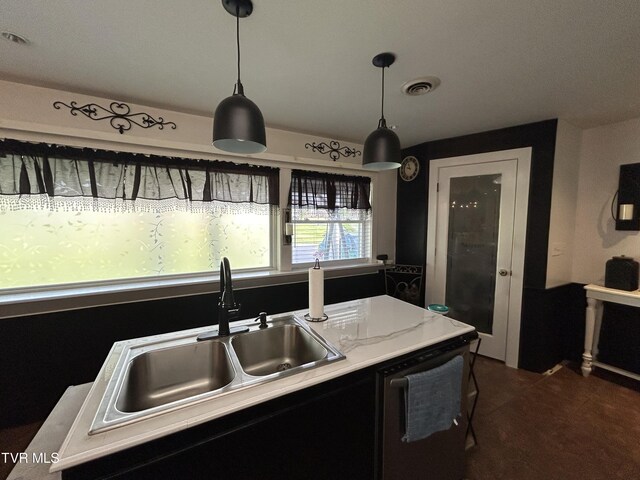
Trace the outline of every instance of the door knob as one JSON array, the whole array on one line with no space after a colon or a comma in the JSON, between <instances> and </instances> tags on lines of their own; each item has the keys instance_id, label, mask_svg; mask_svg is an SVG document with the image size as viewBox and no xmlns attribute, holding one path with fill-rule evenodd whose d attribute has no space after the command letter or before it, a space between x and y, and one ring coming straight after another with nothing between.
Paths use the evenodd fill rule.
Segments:
<instances>
[{"instance_id":1,"label":"door knob","mask_svg":"<svg viewBox=\"0 0 640 480\"><path fill-rule=\"evenodd\" d=\"M507 276L509 273L509 271L505 269L499 269L499 271L498 272L500 276Z\"/></svg>"}]
</instances>

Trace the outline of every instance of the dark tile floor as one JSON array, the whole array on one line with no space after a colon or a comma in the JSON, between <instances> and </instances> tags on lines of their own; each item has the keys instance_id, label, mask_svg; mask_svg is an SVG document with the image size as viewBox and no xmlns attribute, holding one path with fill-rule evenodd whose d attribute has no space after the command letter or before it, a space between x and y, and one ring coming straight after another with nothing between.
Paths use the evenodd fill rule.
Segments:
<instances>
[{"instance_id":1,"label":"dark tile floor","mask_svg":"<svg viewBox=\"0 0 640 480\"><path fill-rule=\"evenodd\" d=\"M555 480L640 479L640 383L599 369L587 379L581 376L577 365L566 365L551 375L541 375L509 368L497 361L479 357L476 365L480 394L474 424L479 444L468 452L466 474L468 480Z\"/></svg>"},{"instance_id":2,"label":"dark tile floor","mask_svg":"<svg viewBox=\"0 0 640 480\"><path fill-rule=\"evenodd\" d=\"M577 365L565 366L552 375L547 376L510 368L496 361L479 356L475 366L480 388L480 395L474 424L479 444L468 451L466 477L470 480L599 480L640 479L640 383L599 369L587 379L581 376ZM22 452L40 427L40 422L0 431L0 452ZM6 478L13 466L0 459L0 479Z\"/></svg>"}]
</instances>

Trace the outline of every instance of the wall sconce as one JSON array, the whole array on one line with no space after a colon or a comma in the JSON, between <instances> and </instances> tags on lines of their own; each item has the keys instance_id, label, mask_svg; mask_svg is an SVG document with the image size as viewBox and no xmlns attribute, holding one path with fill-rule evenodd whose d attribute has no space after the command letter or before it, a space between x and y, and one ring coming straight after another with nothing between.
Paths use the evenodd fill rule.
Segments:
<instances>
[{"instance_id":1,"label":"wall sconce","mask_svg":"<svg viewBox=\"0 0 640 480\"><path fill-rule=\"evenodd\" d=\"M291 210L288 208L283 209L283 217L282 215L283 221L283 245L292 245L292 239L294 227L293 223L291 223Z\"/></svg>"},{"instance_id":2,"label":"wall sconce","mask_svg":"<svg viewBox=\"0 0 640 480\"><path fill-rule=\"evenodd\" d=\"M640 231L640 162L633 164L620 165L620 170L617 201L617 210L612 206L612 213L617 212L616 225L616 230L631 231Z\"/></svg>"}]
</instances>

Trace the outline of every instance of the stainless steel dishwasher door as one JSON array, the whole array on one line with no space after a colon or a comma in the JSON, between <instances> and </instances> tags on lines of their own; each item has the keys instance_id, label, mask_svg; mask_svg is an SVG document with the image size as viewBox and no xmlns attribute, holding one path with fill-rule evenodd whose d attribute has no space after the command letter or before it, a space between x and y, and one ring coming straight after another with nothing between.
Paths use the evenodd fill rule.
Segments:
<instances>
[{"instance_id":1,"label":"stainless steel dishwasher door","mask_svg":"<svg viewBox=\"0 0 640 480\"><path fill-rule=\"evenodd\" d=\"M462 346L453 344L441 351L436 345L433 349L421 352L412 357L379 372L382 387L380 408L382 409L380 440L382 446L381 459L379 466L380 477L384 480L407 480L418 479L441 480L459 480L463 478L465 467L465 437L467 425L467 389L469 366L469 347L467 343ZM401 440L405 432L405 400L406 388L391 385L391 380L400 379L409 374L425 371L440 366L457 355L463 355L461 414L457 419L458 425L454 425L448 430L438 432L422 440L406 443Z\"/></svg>"}]
</instances>

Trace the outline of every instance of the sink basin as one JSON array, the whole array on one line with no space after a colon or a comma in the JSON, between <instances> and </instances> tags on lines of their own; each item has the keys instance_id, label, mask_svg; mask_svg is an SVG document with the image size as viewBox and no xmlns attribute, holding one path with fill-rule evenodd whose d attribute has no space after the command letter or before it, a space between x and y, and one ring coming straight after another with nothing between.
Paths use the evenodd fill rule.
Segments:
<instances>
[{"instance_id":1,"label":"sink basin","mask_svg":"<svg viewBox=\"0 0 640 480\"><path fill-rule=\"evenodd\" d=\"M209 341L150 351L135 357L128 366L115 407L122 412L138 412L222 388L230 383L236 375L224 343L214 341Z\"/></svg>"},{"instance_id":2,"label":"sink basin","mask_svg":"<svg viewBox=\"0 0 640 480\"><path fill-rule=\"evenodd\" d=\"M308 326L305 321L290 315L271 317L267 329L261 329L251 320L233 323L249 327L249 332L198 342L197 337L212 328L201 328L130 340L115 343L101 372L108 380L89 433L94 434L163 414L239 390L279 379L345 358L342 354Z\"/></svg>"},{"instance_id":3,"label":"sink basin","mask_svg":"<svg viewBox=\"0 0 640 480\"><path fill-rule=\"evenodd\" d=\"M323 359L328 353L326 348L306 331L299 326L288 324L256 331L234 337L231 342L233 349L237 356L243 371L250 375L262 376L284 371Z\"/></svg>"}]
</instances>

